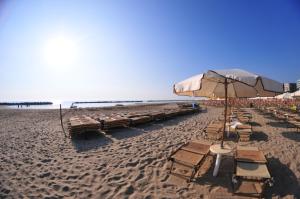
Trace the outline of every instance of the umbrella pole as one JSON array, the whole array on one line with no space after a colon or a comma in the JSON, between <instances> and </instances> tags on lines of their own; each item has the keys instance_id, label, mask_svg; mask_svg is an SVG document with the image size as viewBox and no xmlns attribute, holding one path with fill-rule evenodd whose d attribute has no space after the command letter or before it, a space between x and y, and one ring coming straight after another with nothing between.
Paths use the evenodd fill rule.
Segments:
<instances>
[{"instance_id":1,"label":"umbrella pole","mask_svg":"<svg viewBox=\"0 0 300 199\"><path fill-rule=\"evenodd\" d=\"M225 105L224 120L223 133L221 143L221 148L223 148L223 144L225 133L226 126L227 114L227 105L228 107L227 100L228 96L227 91L228 85L227 78L225 78L225 84L224 82L225 92Z\"/></svg>"}]
</instances>

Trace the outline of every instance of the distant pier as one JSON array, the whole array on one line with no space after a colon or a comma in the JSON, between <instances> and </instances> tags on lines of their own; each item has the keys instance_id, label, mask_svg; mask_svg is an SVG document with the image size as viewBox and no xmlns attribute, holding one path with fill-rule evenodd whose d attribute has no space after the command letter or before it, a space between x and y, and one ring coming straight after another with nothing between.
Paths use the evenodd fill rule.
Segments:
<instances>
[{"instance_id":1,"label":"distant pier","mask_svg":"<svg viewBox=\"0 0 300 199\"><path fill-rule=\"evenodd\" d=\"M52 102L0 102L0 106L24 106L39 105L51 105L54 103Z\"/></svg>"}]
</instances>

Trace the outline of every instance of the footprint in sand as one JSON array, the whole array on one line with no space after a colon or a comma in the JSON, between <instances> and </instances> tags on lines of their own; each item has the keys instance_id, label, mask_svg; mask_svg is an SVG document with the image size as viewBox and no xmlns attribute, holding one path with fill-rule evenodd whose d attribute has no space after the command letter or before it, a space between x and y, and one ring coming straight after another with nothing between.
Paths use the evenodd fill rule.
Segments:
<instances>
[{"instance_id":1,"label":"footprint in sand","mask_svg":"<svg viewBox=\"0 0 300 199\"><path fill-rule=\"evenodd\" d=\"M87 172L85 173L78 178L81 180L86 177L90 175L91 174Z\"/></svg>"},{"instance_id":2,"label":"footprint in sand","mask_svg":"<svg viewBox=\"0 0 300 199\"><path fill-rule=\"evenodd\" d=\"M107 179L108 182L113 182L111 181L115 182L113 181L118 181L123 177L121 176L116 176L118 175L112 177Z\"/></svg>"},{"instance_id":3,"label":"footprint in sand","mask_svg":"<svg viewBox=\"0 0 300 199\"><path fill-rule=\"evenodd\" d=\"M76 180L78 177L78 175L69 175L68 177L67 175L67 180Z\"/></svg>"}]
</instances>

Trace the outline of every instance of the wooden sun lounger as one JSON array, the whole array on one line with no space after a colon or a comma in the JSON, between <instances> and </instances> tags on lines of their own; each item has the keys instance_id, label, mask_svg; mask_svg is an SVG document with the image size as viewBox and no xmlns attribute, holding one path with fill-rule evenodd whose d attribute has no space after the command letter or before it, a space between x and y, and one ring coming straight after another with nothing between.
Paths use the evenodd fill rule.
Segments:
<instances>
[{"instance_id":1,"label":"wooden sun lounger","mask_svg":"<svg viewBox=\"0 0 300 199\"><path fill-rule=\"evenodd\" d=\"M168 157L168 160L172 161L169 173L172 173L173 168L175 164L177 164L182 165L191 169L192 169L192 171L190 177L186 180L189 182L193 179L206 157L209 153L209 150L211 143L203 143L196 141L192 141L187 143L186 143L181 146Z\"/></svg>"},{"instance_id":2,"label":"wooden sun lounger","mask_svg":"<svg viewBox=\"0 0 300 199\"><path fill-rule=\"evenodd\" d=\"M287 122L285 121L287 121L287 116L286 118L285 113L281 112L277 112L275 118L276 116L276 119L283 121Z\"/></svg>"},{"instance_id":3,"label":"wooden sun lounger","mask_svg":"<svg viewBox=\"0 0 300 199\"><path fill-rule=\"evenodd\" d=\"M130 122L130 119L121 115L110 115L112 116L107 116L101 119L103 119L103 129L107 130L109 129L125 127L129 126Z\"/></svg>"},{"instance_id":4,"label":"wooden sun lounger","mask_svg":"<svg viewBox=\"0 0 300 199\"><path fill-rule=\"evenodd\" d=\"M204 131L206 134L207 138L217 140L221 139L223 131L223 126L222 122L217 121L219 122L214 122L208 125L204 130Z\"/></svg>"},{"instance_id":5,"label":"wooden sun lounger","mask_svg":"<svg viewBox=\"0 0 300 199\"><path fill-rule=\"evenodd\" d=\"M295 129L296 127L296 131L299 132L300 126L300 121L294 120L289 120L289 122Z\"/></svg>"},{"instance_id":6,"label":"wooden sun lounger","mask_svg":"<svg viewBox=\"0 0 300 199\"><path fill-rule=\"evenodd\" d=\"M85 115L81 115L83 116L75 116L70 118L68 123L68 127L70 135L76 134L83 133L87 131L92 131L100 129L101 125L101 123L92 118Z\"/></svg>"},{"instance_id":7,"label":"wooden sun lounger","mask_svg":"<svg viewBox=\"0 0 300 199\"><path fill-rule=\"evenodd\" d=\"M251 118L246 116L239 116L238 114L237 119L242 123L247 123L251 121Z\"/></svg>"},{"instance_id":8,"label":"wooden sun lounger","mask_svg":"<svg viewBox=\"0 0 300 199\"><path fill-rule=\"evenodd\" d=\"M178 110L166 110L165 113L165 117L168 118L172 118L178 116L180 114Z\"/></svg>"},{"instance_id":9,"label":"wooden sun lounger","mask_svg":"<svg viewBox=\"0 0 300 199\"><path fill-rule=\"evenodd\" d=\"M155 121L163 120L166 118L164 117L166 117L164 112L158 111L156 112L149 113L151 114L149 115L153 118L151 119Z\"/></svg>"},{"instance_id":10,"label":"wooden sun lounger","mask_svg":"<svg viewBox=\"0 0 300 199\"><path fill-rule=\"evenodd\" d=\"M233 175L232 180L233 190L235 194L245 195L255 197L261 197L263 194L267 184L271 185L272 179L267 166L267 161L263 153L256 147L244 147L238 146L235 155L235 171Z\"/></svg>"},{"instance_id":11,"label":"wooden sun lounger","mask_svg":"<svg viewBox=\"0 0 300 199\"><path fill-rule=\"evenodd\" d=\"M243 124L242 125L238 125L235 130L236 130L236 132L238 136L238 140L242 142L246 142L249 141L252 133L252 129L251 125Z\"/></svg>"},{"instance_id":12,"label":"wooden sun lounger","mask_svg":"<svg viewBox=\"0 0 300 199\"><path fill-rule=\"evenodd\" d=\"M152 121L152 117L150 116L144 115L140 115L142 116L136 115L138 116L134 116L130 117L130 125L134 125L133 126L147 123L151 121Z\"/></svg>"}]
</instances>

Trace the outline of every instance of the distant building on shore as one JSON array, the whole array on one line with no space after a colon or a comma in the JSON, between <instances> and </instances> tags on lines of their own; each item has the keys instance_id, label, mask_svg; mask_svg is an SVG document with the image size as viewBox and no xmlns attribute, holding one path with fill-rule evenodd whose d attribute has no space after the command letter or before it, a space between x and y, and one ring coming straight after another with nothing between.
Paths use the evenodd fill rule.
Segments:
<instances>
[{"instance_id":1,"label":"distant building on shore","mask_svg":"<svg viewBox=\"0 0 300 199\"><path fill-rule=\"evenodd\" d=\"M296 85L296 83L284 83L284 92L295 92L297 89L299 85L300 87L300 80L298 80Z\"/></svg>"},{"instance_id":2,"label":"distant building on shore","mask_svg":"<svg viewBox=\"0 0 300 199\"><path fill-rule=\"evenodd\" d=\"M300 79L298 79L297 82L297 90L300 90Z\"/></svg>"}]
</instances>

